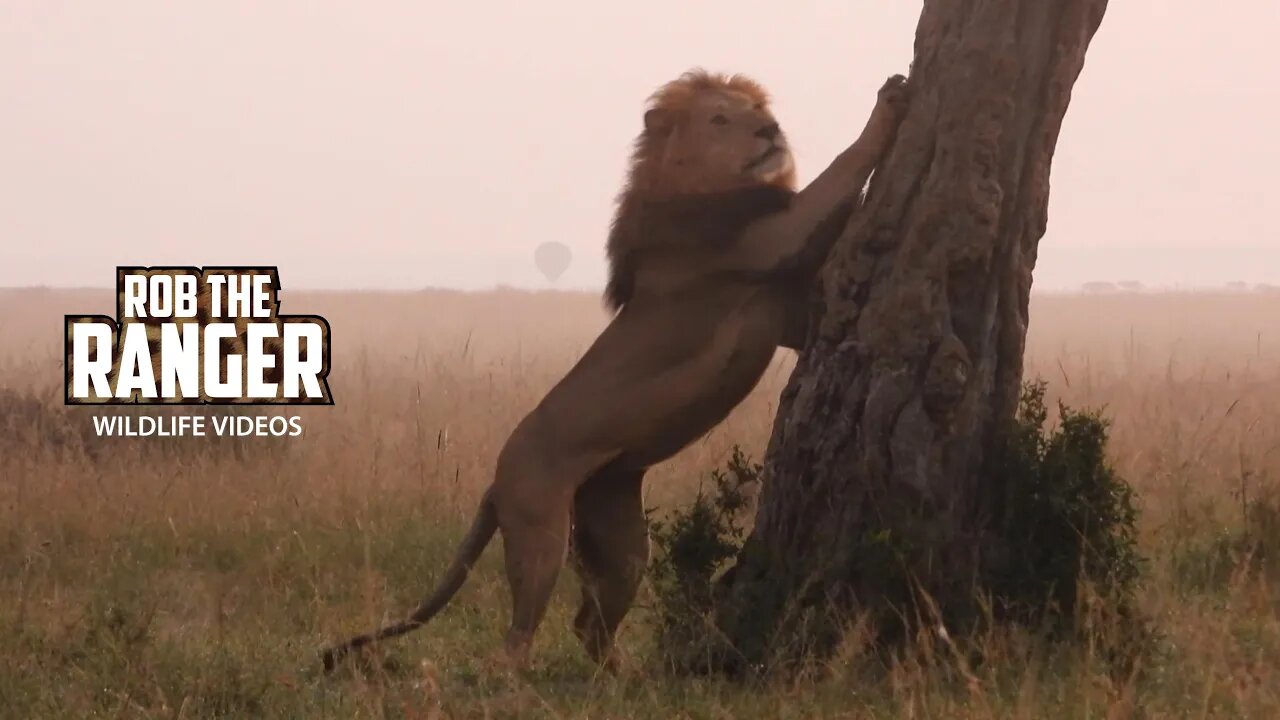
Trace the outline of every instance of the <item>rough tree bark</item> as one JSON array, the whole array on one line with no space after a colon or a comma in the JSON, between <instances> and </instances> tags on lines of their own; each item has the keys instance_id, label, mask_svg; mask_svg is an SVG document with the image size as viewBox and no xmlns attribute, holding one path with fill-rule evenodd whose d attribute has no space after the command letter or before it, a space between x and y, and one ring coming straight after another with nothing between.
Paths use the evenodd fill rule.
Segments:
<instances>
[{"instance_id":1,"label":"rough tree bark","mask_svg":"<svg viewBox=\"0 0 1280 720\"><path fill-rule=\"evenodd\" d=\"M823 276L822 317L784 392L765 461L767 479L754 529L727 584L720 625L748 661L762 658L780 643L825 644L834 639L832 611L875 610L881 632L902 631L914 617L960 623L972 612L981 568L1000 561L1000 540L988 530L994 496L983 465L1005 419L1013 418L1020 391L1029 294L1039 240L1045 232L1051 158L1074 84L1107 0L926 0L919 23L910 78L911 103L892 149L872 181L866 204L840 240Z\"/></svg>"}]
</instances>

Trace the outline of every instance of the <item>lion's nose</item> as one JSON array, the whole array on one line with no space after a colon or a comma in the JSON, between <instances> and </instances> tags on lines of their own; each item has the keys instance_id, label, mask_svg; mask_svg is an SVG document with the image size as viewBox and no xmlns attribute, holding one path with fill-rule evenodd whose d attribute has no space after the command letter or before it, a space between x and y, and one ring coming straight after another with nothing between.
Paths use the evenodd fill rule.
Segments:
<instances>
[{"instance_id":1,"label":"lion's nose","mask_svg":"<svg viewBox=\"0 0 1280 720\"><path fill-rule=\"evenodd\" d=\"M775 140L780 133L780 126L775 122L762 127L756 131L755 136L771 141Z\"/></svg>"}]
</instances>

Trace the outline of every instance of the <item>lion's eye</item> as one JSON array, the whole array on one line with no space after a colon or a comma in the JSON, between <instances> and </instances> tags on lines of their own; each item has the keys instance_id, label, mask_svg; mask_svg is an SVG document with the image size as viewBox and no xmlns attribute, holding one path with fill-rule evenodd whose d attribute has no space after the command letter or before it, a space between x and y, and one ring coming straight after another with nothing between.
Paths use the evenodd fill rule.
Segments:
<instances>
[{"instance_id":1,"label":"lion's eye","mask_svg":"<svg viewBox=\"0 0 1280 720\"><path fill-rule=\"evenodd\" d=\"M725 115L721 114L715 114L711 119L711 123L717 125L724 125L728 124L729 120Z\"/></svg>"}]
</instances>

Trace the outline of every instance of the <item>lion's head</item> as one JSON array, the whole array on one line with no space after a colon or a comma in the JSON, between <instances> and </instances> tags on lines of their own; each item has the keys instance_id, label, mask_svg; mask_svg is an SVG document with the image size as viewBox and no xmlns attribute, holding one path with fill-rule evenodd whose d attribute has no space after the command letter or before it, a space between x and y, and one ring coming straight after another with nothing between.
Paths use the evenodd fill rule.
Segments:
<instances>
[{"instance_id":1,"label":"lion's head","mask_svg":"<svg viewBox=\"0 0 1280 720\"><path fill-rule=\"evenodd\" d=\"M661 87L649 99L642 132L635 143L628 180L621 194L608 245L611 270L605 301L616 310L630 299L635 289L640 254L647 245L661 244L661 238L648 237L663 226L653 216L680 204L682 218L698 217L703 226L714 226L717 235L733 236L754 216L779 209L795 188L794 160L785 137L769 108L767 95L761 85L741 75L728 76L694 69ZM696 213L688 210L694 205L701 207Z\"/></svg>"},{"instance_id":2,"label":"lion's head","mask_svg":"<svg viewBox=\"0 0 1280 720\"><path fill-rule=\"evenodd\" d=\"M794 162L785 137L769 108L767 94L758 83L739 75L727 76L695 69L666 84L651 96L644 118L644 130L637 140L631 168L630 190L653 198L724 191L760 185L773 185L791 189L794 184Z\"/></svg>"}]
</instances>

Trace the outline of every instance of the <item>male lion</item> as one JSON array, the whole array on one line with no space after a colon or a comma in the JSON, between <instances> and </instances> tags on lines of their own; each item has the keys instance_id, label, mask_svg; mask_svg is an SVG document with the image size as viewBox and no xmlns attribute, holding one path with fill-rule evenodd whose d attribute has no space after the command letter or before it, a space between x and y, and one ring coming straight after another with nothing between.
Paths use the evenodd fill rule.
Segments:
<instances>
[{"instance_id":1,"label":"male lion","mask_svg":"<svg viewBox=\"0 0 1280 720\"><path fill-rule=\"evenodd\" d=\"M648 559L647 530L641 498L641 482L647 468L668 458L719 423L755 387L779 345L797 347L805 341L805 294L895 131L905 109L906 81L900 75L889 78L860 137L808 186L795 193L793 159L761 87L748 79L693 71L662 87L651 98L607 246L612 268L605 299L618 313L577 364L516 427L498 457L495 480L485 494L476 517L443 581L406 620L325 651L327 670L348 650L416 629L440 611L454 595L497 529L501 529L513 606L505 648L512 664L523 665L565 559L571 531L584 591L574 627L590 656L611 665L614 633L630 607Z\"/></svg>"}]
</instances>

